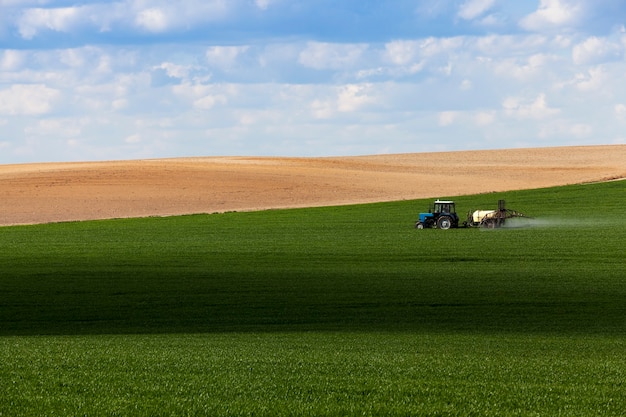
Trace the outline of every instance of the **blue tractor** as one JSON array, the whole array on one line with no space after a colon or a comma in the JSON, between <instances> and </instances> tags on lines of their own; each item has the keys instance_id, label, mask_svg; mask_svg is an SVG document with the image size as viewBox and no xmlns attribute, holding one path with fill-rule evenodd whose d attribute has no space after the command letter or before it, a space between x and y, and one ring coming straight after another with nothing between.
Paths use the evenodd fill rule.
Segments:
<instances>
[{"instance_id":1,"label":"blue tractor","mask_svg":"<svg viewBox=\"0 0 626 417\"><path fill-rule=\"evenodd\" d=\"M433 206L428 213L420 213L418 222L415 224L415 228L419 229L430 228L435 228L444 229L457 228L459 224L459 219L455 209L455 203L452 201L446 201L436 200Z\"/></svg>"}]
</instances>

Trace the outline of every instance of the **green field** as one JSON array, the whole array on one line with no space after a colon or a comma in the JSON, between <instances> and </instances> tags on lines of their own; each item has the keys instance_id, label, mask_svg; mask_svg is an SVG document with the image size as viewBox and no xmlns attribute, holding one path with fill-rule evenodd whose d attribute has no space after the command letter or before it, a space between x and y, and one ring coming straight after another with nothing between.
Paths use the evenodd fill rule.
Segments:
<instances>
[{"instance_id":1,"label":"green field","mask_svg":"<svg viewBox=\"0 0 626 417\"><path fill-rule=\"evenodd\" d=\"M626 182L615 182L455 198L459 211L495 208L499 198L507 199L507 206L535 217L526 227L501 229L415 230L412 225L430 201L410 201L337 207L68 223L0 228L0 415L404 415L623 415L626 370Z\"/></svg>"}]
</instances>

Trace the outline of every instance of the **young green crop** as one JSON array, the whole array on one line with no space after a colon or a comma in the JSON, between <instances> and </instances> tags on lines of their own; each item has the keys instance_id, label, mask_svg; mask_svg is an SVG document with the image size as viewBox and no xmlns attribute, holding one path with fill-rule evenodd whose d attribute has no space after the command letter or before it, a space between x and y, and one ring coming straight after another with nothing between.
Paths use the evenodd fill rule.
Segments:
<instances>
[{"instance_id":1,"label":"young green crop","mask_svg":"<svg viewBox=\"0 0 626 417\"><path fill-rule=\"evenodd\" d=\"M72 415L162 415L259 416L352 416L461 415L508 416L553 415L582 416L594 415L619 416L626 406L623 391L626 363L623 353L625 347L623 338L518 334L491 334L399 332L342 332L221 333L189 335L157 335L8 337L0 338L0 352L5 359L0 365L0 414L13 416Z\"/></svg>"},{"instance_id":2,"label":"young green crop","mask_svg":"<svg viewBox=\"0 0 626 417\"><path fill-rule=\"evenodd\" d=\"M626 367L624 361L626 266L622 251L626 241L625 182L456 197L458 211L495 208L499 198L507 199L507 206L535 217L525 227L495 230L414 230L417 213L428 208L429 200L337 207L53 224L0 228L0 415L104 414L117 415L584 415L618 415L626 406L621 394Z\"/></svg>"}]
</instances>

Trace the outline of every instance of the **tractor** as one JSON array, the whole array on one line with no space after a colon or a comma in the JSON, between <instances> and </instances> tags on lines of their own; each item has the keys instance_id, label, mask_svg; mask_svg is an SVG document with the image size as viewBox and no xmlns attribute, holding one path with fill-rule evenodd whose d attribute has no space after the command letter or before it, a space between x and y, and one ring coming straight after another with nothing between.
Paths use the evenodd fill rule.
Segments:
<instances>
[{"instance_id":1,"label":"tractor","mask_svg":"<svg viewBox=\"0 0 626 417\"><path fill-rule=\"evenodd\" d=\"M448 201L436 200L433 206L428 213L419 213L419 221L415 224L415 228L419 229L430 228L435 228L444 229L457 228L459 224L459 218L456 213L455 204L453 201Z\"/></svg>"},{"instance_id":2,"label":"tractor","mask_svg":"<svg viewBox=\"0 0 626 417\"><path fill-rule=\"evenodd\" d=\"M419 219L415 225L416 229L433 228L445 229L464 227L497 228L504 226L506 221L513 218L525 217L528 218L525 214L506 208L504 200L498 200L498 210L480 210L470 211L467 216L467 220L459 226L459 218L456 212L454 201L448 201L436 200L428 213L419 213Z\"/></svg>"}]
</instances>

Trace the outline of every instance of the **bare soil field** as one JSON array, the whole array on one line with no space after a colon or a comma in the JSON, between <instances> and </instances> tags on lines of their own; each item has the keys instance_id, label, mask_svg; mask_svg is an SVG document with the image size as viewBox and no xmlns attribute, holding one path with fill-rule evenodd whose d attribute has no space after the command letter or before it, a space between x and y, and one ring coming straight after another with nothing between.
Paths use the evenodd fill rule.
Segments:
<instances>
[{"instance_id":1,"label":"bare soil field","mask_svg":"<svg viewBox=\"0 0 626 417\"><path fill-rule=\"evenodd\" d=\"M96 219L139 217L336 205L424 198L443 198L459 195L546 187L626 178L626 145L568 147L380 155L347 157L302 158L266 157L211 157L97 162L0 165L0 225L28 224Z\"/></svg>"}]
</instances>

